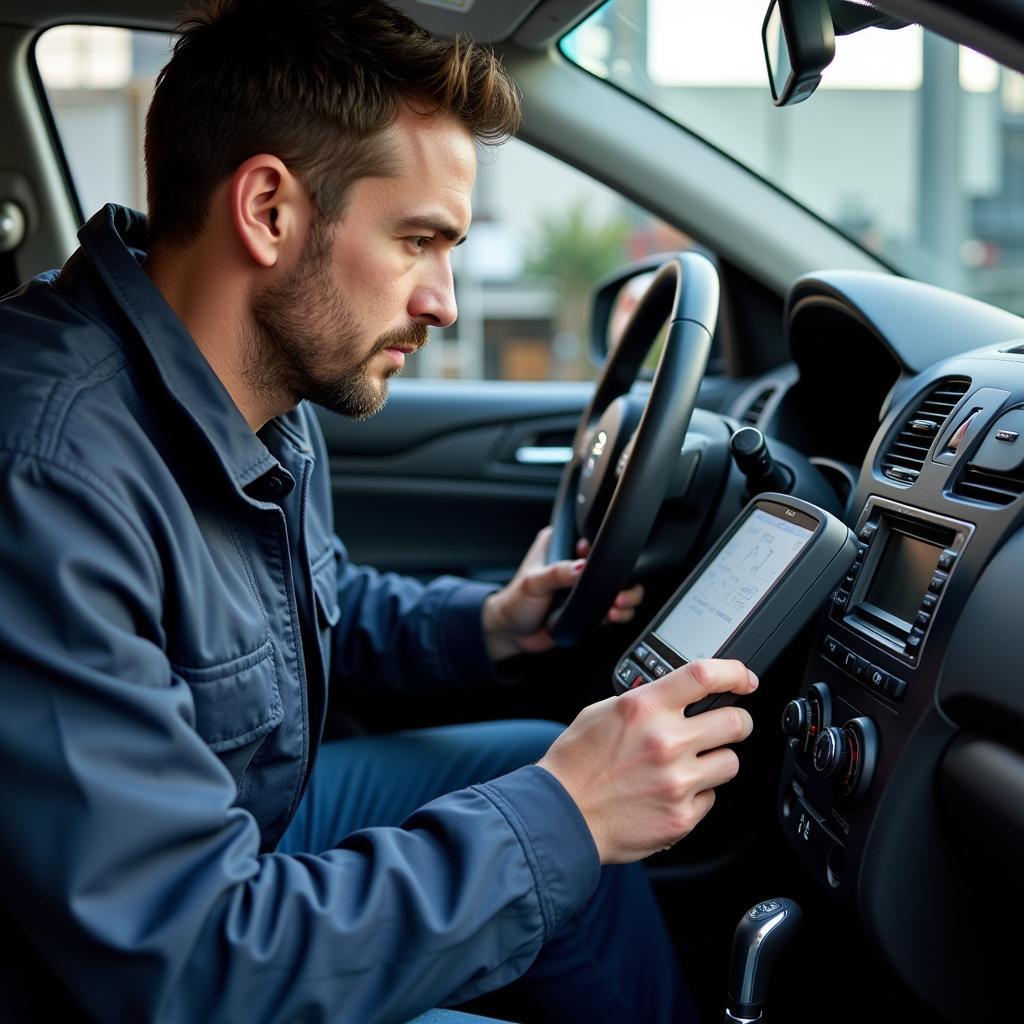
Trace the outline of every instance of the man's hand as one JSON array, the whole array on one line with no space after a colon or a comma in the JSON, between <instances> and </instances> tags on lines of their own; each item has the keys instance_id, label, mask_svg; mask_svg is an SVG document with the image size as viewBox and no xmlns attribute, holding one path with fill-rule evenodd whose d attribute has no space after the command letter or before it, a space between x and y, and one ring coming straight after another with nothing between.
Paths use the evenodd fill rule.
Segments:
<instances>
[{"instance_id":1,"label":"man's hand","mask_svg":"<svg viewBox=\"0 0 1024 1024\"><path fill-rule=\"evenodd\" d=\"M572 586L582 571L589 546L585 540L580 540L576 547L577 561L563 560L546 566L545 561L551 537L551 527L545 527L538 534L513 578L506 587L487 597L483 607L483 626L488 653L494 661L522 653L537 653L550 649L554 644L544 625L555 593ZM606 616L606 621L613 623L630 622L645 593L641 584L618 593Z\"/></svg>"},{"instance_id":2,"label":"man's hand","mask_svg":"<svg viewBox=\"0 0 1024 1024\"><path fill-rule=\"evenodd\" d=\"M602 863L626 863L669 847L690 832L709 811L715 799L714 788L736 776L740 764L736 753L724 745L743 741L754 727L748 711L734 706L713 709L688 719L682 709L711 693L730 692L747 695L757 687L757 678L738 661L709 660L694 662L649 683L585 708L538 763L559 780L576 802L594 838Z\"/></svg>"}]
</instances>

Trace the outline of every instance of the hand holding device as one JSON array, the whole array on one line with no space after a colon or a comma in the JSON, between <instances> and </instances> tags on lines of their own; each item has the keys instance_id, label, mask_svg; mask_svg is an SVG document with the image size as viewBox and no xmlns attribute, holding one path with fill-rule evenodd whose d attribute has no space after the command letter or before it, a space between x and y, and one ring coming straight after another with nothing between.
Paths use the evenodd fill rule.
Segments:
<instances>
[{"instance_id":1,"label":"hand holding device","mask_svg":"<svg viewBox=\"0 0 1024 1024\"><path fill-rule=\"evenodd\" d=\"M757 686L757 678L738 661L696 661L647 686L586 707L538 763L553 774L573 797L594 837L602 863L627 863L671 846L694 828L714 804L714 788L736 776L739 764L737 754L726 746L744 740L752 731L752 720L745 710L728 706L691 719L681 712L687 707L721 693L748 694Z\"/></svg>"}]
</instances>

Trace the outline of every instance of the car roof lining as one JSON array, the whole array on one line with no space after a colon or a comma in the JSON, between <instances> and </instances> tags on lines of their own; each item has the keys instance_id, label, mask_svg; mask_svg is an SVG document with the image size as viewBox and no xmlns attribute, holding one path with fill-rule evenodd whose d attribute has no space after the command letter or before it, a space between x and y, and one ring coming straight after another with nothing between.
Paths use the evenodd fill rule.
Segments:
<instances>
[{"instance_id":1,"label":"car roof lining","mask_svg":"<svg viewBox=\"0 0 1024 1024\"><path fill-rule=\"evenodd\" d=\"M503 0L499 3L477 0L464 12L437 5L429 0L392 0L393 4L436 35L447 36L463 32L482 42L498 43L515 36L520 45L535 47L546 46L600 4L601 0ZM0 24L33 28L59 24L100 24L125 25L169 31L174 28L185 5L164 0L39 0L29 6L21 0L0 0Z\"/></svg>"}]
</instances>

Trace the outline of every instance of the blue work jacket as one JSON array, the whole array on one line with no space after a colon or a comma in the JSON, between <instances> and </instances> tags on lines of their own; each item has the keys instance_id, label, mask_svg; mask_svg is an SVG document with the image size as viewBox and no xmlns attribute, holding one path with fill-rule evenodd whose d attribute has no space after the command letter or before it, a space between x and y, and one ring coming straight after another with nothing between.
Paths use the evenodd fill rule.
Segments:
<instances>
[{"instance_id":1,"label":"blue work jacket","mask_svg":"<svg viewBox=\"0 0 1024 1024\"><path fill-rule=\"evenodd\" d=\"M481 631L482 586L448 577L427 585L351 565L333 530L327 459L315 416L303 405L253 433L196 345L144 271L145 219L132 211L108 205L80 231L81 247L60 271L44 274L0 302L0 862L6 954L0 967L0 1019L123 1022L400 1021L441 1002L461 1000L519 977L555 928L580 909L598 881L597 853L583 819L563 788L536 765L435 800L398 827L367 829L318 856L274 852L301 799L330 706L352 685L410 689L492 677Z\"/></svg>"}]
</instances>

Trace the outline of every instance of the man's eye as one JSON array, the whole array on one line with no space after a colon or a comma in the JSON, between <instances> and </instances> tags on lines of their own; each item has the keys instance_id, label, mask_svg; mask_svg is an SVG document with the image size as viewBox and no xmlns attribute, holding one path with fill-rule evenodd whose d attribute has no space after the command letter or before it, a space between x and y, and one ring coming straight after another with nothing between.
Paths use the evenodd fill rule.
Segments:
<instances>
[{"instance_id":1,"label":"man's eye","mask_svg":"<svg viewBox=\"0 0 1024 1024\"><path fill-rule=\"evenodd\" d=\"M413 236L407 239L408 242L418 253L424 250L430 240L428 236Z\"/></svg>"}]
</instances>

